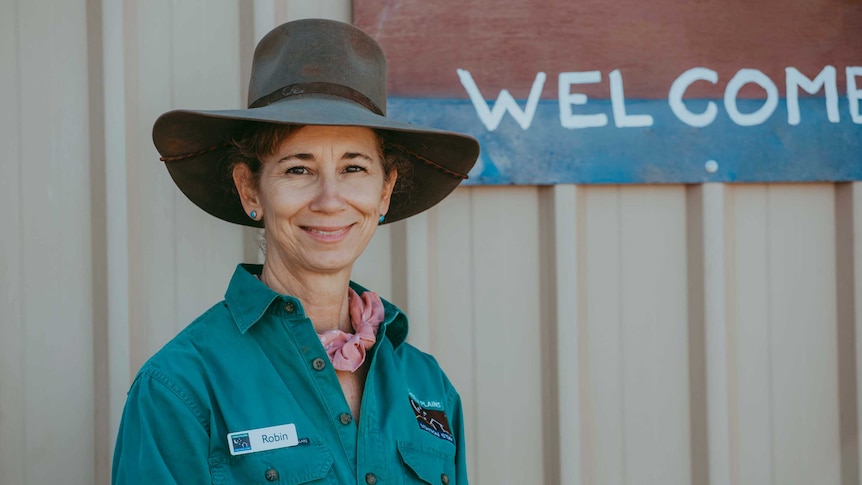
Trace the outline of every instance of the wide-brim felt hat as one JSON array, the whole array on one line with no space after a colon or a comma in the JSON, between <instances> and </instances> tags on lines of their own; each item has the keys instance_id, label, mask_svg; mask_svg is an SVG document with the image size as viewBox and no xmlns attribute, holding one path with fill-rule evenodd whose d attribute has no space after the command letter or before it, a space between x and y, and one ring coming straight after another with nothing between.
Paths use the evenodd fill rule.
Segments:
<instances>
[{"instance_id":1,"label":"wide-brim felt hat","mask_svg":"<svg viewBox=\"0 0 862 485\"><path fill-rule=\"evenodd\" d=\"M306 19L286 23L274 29L259 42L254 54L248 98L248 109L226 110L174 110L159 116L153 128L154 143L175 183L190 200L210 214L227 221L248 226L263 227L263 222L253 220L246 214L235 191L226 191L224 186L225 174L229 166L227 146L254 122L305 125L330 125L367 127L378 131L386 140L400 145L413 167L407 174L399 174L398 184L405 183L410 191L394 191L385 221L393 222L426 210L445 198L467 175L479 155L479 144L473 137L396 120L386 117L386 60L380 47L374 39L352 25L324 19Z\"/></svg>"}]
</instances>

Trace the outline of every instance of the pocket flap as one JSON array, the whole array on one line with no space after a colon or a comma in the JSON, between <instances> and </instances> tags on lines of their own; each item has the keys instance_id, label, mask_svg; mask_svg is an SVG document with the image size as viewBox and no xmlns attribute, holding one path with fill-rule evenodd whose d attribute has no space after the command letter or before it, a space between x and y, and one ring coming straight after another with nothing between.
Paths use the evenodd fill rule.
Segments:
<instances>
[{"instance_id":1,"label":"pocket flap","mask_svg":"<svg viewBox=\"0 0 862 485\"><path fill-rule=\"evenodd\" d=\"M445 475L453 479L455 451L447 448L439 448L418 444L412 442L398 440L397 445L398 451L404 464L416 474L420 479L429 484L436 484L441 483L441 478Z\"/></svg>"},{"instance_id":2,"label":"pocket flap","mask_svg":"<svg viewBox=\"0 0 862 485\"><path fill-rule=\"evenodd\" d=\"M227 484L239 483L246 484L262 484L271 485L275 484L292 485L297 485L318 480L325 477L329 472L334 462L333 456L323 444L312 444L246 454L231 457L212 464L213 483L218 484L222 483Z\"/></svg>"}]
</instances>

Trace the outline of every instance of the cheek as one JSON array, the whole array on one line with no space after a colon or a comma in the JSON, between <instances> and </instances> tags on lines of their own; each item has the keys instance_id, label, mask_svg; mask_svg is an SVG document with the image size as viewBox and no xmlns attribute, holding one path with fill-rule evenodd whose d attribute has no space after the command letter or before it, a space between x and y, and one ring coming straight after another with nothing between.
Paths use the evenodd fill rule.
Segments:
<instances>
[{"instance_id":1,"label":"cheek","mask_svg":"<svg viewBox=\"0 0 862 485\"><path fill-rule=\"evenodd\" d=\"M380 178L375 180L366 180L351 186L344 191L345 197L356 202L356 204L365 207L372 207L376 209L383 201L386 193L383 181Z\"/></svg>"},{"instance_id":2,"label":"cheek","mask_svg":"<svg viewBox=\"0 0 862 485\"><path fill-rule=\"evenodd\" d=\"M264 209L264 213L273 216L284 217L296 212L303 206L303 199L305 196L301 190L297 190L289 187L284 187L277 183L268 185L262 192L262 198L261 203Z\"/></svg>"}]
</instances>

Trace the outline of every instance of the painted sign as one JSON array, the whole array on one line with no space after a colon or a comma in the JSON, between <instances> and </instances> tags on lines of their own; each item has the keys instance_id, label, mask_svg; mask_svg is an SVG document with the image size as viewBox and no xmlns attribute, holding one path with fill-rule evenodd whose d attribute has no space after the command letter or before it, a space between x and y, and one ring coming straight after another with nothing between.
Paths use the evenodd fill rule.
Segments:
<instances>
[{"instance_id":1,"label":"painted sign","mask_svg":"<svg viewBox=\"0 0 862 485\"><path fill-rule=\"evenodd\" d=\"M380 41L389 61L390 116L432 126L468 133L479 139L483 152L467 183L482 184L770 182L862 180L862 3L849 0L687 2L618 0L542 1L487 0L423 2L419 0L365 0L354 2L354 23Z\"/></svg>"}]
</instances>

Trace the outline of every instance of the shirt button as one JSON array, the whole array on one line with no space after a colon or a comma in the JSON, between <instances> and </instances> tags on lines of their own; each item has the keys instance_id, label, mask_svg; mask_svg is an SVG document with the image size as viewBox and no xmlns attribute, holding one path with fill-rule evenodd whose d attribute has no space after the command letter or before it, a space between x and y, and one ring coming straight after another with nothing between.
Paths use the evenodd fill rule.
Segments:
<instances>
[{"instance_id":1,"label":"shirt button","mask_svg":"<svg viewBox=\"0 0 862 485\"><path fill-rule=\"evenodd\" d=\"M351 414L347 413L341 413L339 419L340 417L340 421L343 425L347 425L352 422L352 418Z\"/></svg>"},{"instance_id":2,"label":"shirt button","mask_svg":"<svg viewBox=\"0 0 862 485\"><path fill-rule=\"evenodd\" d=\"M291 314L295 312L295 304L289 301L285 304L284 309L287 313Z\"/></svg>"},{"instance_id":3,"label":"shirt button","mask_svg":"<svg viewBox=\"0 0 862 485\"><path fill-rule=\"evenodd\" d=\"M312 361L312 365L315 370L319 371L323 370L326 366L326 365L325 361L321 358L316 358Z\"/></svg>"},{"instance_id":4,"label":"shirt button","mask_svg":"<svg viewBox=\"0 0 862 485\"><path fill-rule=\"evenodd\" d=\"M278 480L279 479L279 475L276 469L267 469L265 473L265 477L267 481L273 482Z\"/></svg>"},{"instance_id":5,"label":"shirt button","mask_svg":"<svg viewBox=\"0 0 862 485\"><path fill-rule=\"evenodd\" d=\"M444 485L448 485L450 482L450 480L447 474L443 473L442 475L441 473L441 483Z\"/></svg>"},{"instance_id":6,"label":"shirt button","mask_svg":"<svg viewBox=\"0 0 862 485\"><path fill-rule=\"evenodd\" d=\"M375 485L377 482L377 477L372 473L367 473L365 477L365 480L368 485Z\"/></svg>"}]
</instances>

